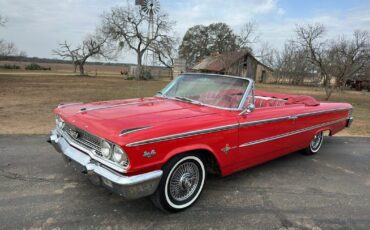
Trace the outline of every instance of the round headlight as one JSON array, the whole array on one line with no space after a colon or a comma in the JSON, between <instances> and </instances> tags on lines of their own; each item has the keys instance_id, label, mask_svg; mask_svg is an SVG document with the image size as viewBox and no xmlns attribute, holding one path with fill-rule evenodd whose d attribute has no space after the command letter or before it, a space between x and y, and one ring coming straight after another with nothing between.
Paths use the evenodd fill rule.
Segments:
<instances>
[{"instance_id":1,"label":"round headlight","mask_svg":"<svg viewBox=\"0 0 370 230\"><path fill-rule=\"evenodd\" d=\"M58 127L59 125L59 119L60 119L58 115L56 116L55 117L55 122Z\"/></svg>"},{"instance_id":2,"label":"round headlight","mask_svg":"<svg viewBox=\"0 0 370 230\"><path fill-rule=\"evenodd\" d=\"M112 157L113 161L114 161L122 165L126 165L128 163L128 159L127 155L119 146L115 145L113 150L113 154Z\"/></svg>"},{"instance_id":3,"label":"round headlight","mask_svg":"<svg viewBox=\"0 0 370 230\"><path fill-rule=\"evenodd\" d=\"M111 146L108 142L104 141L102 141L101 144L101 152L103 156L104 157L108 159L110 158L111 152Z\"/></svg>"},{"instance_id":4,"label":"round headlight","mask_svg":"<svg viewBox=\"0 0 370 230\"><path fill-rule=\"evenodd\" d=\"M56 116L56 119L55 119L57 127L60 129L63 129L64 125L65 124L63 119L59 116Z\"/></svg>"}]
</instances>

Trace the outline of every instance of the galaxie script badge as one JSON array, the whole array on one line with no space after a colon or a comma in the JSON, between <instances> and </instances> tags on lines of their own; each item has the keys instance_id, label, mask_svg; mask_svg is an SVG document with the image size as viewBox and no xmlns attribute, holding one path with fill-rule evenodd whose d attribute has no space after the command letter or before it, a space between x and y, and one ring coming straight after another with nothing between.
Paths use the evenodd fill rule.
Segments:
<instances>
[{"instance_id":1,"label":"galaxie script badge","mask_svg":"<svg viewBox=\"0 0 370 230\"><path fill-rule=\"evenodd\" d=\"M150 158L156 154L156 151L154 150L150 150L152 151L144 151L144 152L143 156L147 158Z\"/></svg>"}]
</instances>

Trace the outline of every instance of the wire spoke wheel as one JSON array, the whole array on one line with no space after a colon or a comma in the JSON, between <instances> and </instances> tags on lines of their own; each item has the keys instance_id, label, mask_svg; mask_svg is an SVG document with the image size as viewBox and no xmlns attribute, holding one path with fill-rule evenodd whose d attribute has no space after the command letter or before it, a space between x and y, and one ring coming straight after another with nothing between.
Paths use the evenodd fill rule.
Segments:
<instances>
[{"instance_id":1,"label":"wire spoke wheel","mask_svg":"<svg viewBox=\"0 0 370 230\"><path fill-rule=\"evenodd\" d=\"M206 168L202 159L197 153L185 153L172 158L163 168L163 173L162 178L155 193L151 197L154 204L159 208L167 212L177 212L186 209L196 202L203 189L206 177Z\"/></svg>"},{"instance_id":2,"label":"wire spoke wheel","mask_svg":"<svg viewBox=\"0 0 370 230\"><path fill-rule=\"evenodd\" d=\"M173 173L170 179L169 188L170 194L173 199L177 201L183 201L187 199L194 194L195 191L199 184L199 182L200 176L198 167L192 162L185 162L177 167Z\"/></svg>"}]
</instances>

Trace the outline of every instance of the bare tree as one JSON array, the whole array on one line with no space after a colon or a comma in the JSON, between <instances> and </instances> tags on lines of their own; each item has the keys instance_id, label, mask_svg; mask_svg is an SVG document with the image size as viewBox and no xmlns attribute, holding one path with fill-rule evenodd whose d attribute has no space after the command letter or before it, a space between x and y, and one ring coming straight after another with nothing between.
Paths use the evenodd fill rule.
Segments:
<instances>
[{"instance_id":1,"label":"bare tree","mask_svg":"<svg viewBox=\"0 0 370 230\"><path fill-rule=\"evenodd\" d=\"M315 67L307 58L306 50L301 48L301 47L296 45L293 41L289 41L285 43L284 48L280 53L275 52L274 63L275 69L274 74L277 78L277 83L286 83L295 85L299 85L303 84L305 78L310 78L315 81L316 71Z\"/></svg>"},{"instance_id":2,"label":"bare tree","mask_svg":"<svg viewBox=\"0 0 370 230\"><path fill-rule=\"evenodd\" d=\"M142 76L142 59L144 54L150 47L153 43L158 42L165 36L171 32L174 23L170 21L167 14L160 11L155 15L153 23L153 33L148 36L147 30L150 19L148 15L146 14L138 7L133 6L128 3L125 7L115 7L108 13L103 14L102 26L102 30L106 37L121 44L121 47L136 51L138 69L136 78L140 79Z\"/></svg>"},{"instance_id":3,"label":"bare tree","mask_svg":"<svg viewBox=\"0 0 370 230\"><path fill-rule=\"evenodd\" d=\"M0 56L18 56L20 53L17 48L13 42L5 42L4 40L0 40Z\"/></svg>"},{"instance_id":4,"label":"bare tree","mask_svg":"<svg viewBox=\"0 0 370 230\"><path fill-rule=\"evenodd\" d=\"M352 78L363 69L365 68L370 58L369 33L366 31L360 31L355 31L351 40L346 39L342 37L335 41L330 42L330 50L329 57L332 62L330 68L331 72L335 78L336 82L336 87L342 88L347 80Z\"/></svg>"},{"instance_id":5,"label":"bare tree","mask_svg":"<svg viewBox=\"0 0 370 230\"><path fill-rule=\"evenodd\" d=\"M63 41L65 42L59 44L59 49L53 50L53 54L57 55L63 58L64 59L71 59L72 63L74 67L74 72L76 72L78 66L77 61L77 53L80 48L71 49L71 43L70 45L67 41Z\"/></svg>"},{"instance_id":6,"label":"bare tree","mask_svg":"<svg viewBox=\"0 0 370 230\"><path fill-rule=\"evenodd\" d=\"M155 54L159 62L166 67L171 69L173 68L174 60L175 56L177 55L177 51L176 47L178 43L178 39L175 38L170 36L161 36L160 40L153 42L153 43L149 48L149 50ZM171 78L173 77L172 75Z\"/></svg>"},{"instance_id":7,"label":"bare tree","mask_svg":"<svg viewBox=\"0 0 370 230\"><path fill-rule=\"evenodd\" d=\"M328 100L335 88L342 85L346 79L350 78L362 69L369 58L369 37L368 32L355 31L353 39L349 40L342 38L335 40L328 41L323 39L326 30L324 26L320 24L316 24L314 25L296 26L297 42L303 49L307 50L307 57L319 70L321 78L322 79L326 94L326 100Z\"/></svg>"},{"instance_id":8,"label":"bare tree","mask_svg":"<svg viewBox=\"0 0 370 230\"><path fill-rule=\"evenodd\" d=\"M26 53L23 51L19 51L15 44L12 42L8 42L2 39L0 39L0 56L22 56L22 57L26 56ZM5 26L5 25L7 21L4 17L0 15L0 26Z\"/></svg>"},{"instance_id":9,"label":"bare tree","mask_svg":"<svg viewBox=\"0 0 370 230\"><path fill-rule=\"evenodd\" d=\"M243 25L243 26L239 34L238 35L237 43L240 48L246 48L251 49L251 46L258 41L259 36L257 33L257 23L254 21L250 21Z\"/></svg>"},{"instance_id":10,"label":"bare tree","mask_svg":"<svg viewBox=\"0 0 370 230\"><path fill-rule=\"evenodd\" d=\"M270 67L274 67L276 64L277 50L272 47L271 46L268 42L264 41L266 42L262 42L260 47L257 53L256 57L264 64Z\"/></svg>"},{"instance_id":11,"label":"bare tree","mask_svg":"<svg viewBox=\"0 0 370 230\"><path fill-rule=\"evenodd\" d=\"M71 44L66 41L60 44L58 49L52 51L54 54L59 56L65 59L71 59L74 66L75 72L78 66L79 72L81 76L85 75L84 65L85 65L87 60L92 57L96 58L103 57L109 59L113 57L112 53L114 52L111 49L107 48L107 42L106 38L102 38L101 36L95 35L91 35L81 42L83 43L73 49Z\"/></svg>"}]
</instances>

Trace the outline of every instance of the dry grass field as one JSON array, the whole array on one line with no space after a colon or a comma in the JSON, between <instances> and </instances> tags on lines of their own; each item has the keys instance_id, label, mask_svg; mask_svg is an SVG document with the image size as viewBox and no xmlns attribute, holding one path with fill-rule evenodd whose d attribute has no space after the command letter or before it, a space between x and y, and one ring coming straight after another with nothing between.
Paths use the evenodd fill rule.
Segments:
<instances>
[{"instance_id":1,"label":"dry grass field","mask_svg":"<svg viewBox=\"0 0 370 230\"><path fill-rule=\"evenodd\" d=\"M26 71L24 68L32 62L20 61L0 61L0 66L5 65L15 65L20 67L20 70L12 70L0 69L0 73L17 74L21 73L23 75L50 75L54 74L61 75L78 75L78 69L76 74L73 71L73 65L65 63L44 63L36 62L36 64L46 68L51 68L51 71ZM122 77L121 72L129 72L129 67L127 66L120 65L100 64L100 65L88 63L85 66L85 73L91 76L102 76L107 77L105 76L116 77ZM165 68L157 69L151 70L155 72L151 72L156 76L165 77L170 77L170 70Z\"/></svg>"},{"instance_id":2,"label":"dry grass field","mask_svg":"<svg viewBox=\"0 0 370 230\"><path fill-rule=\"evenodd\" d=\"M54 126L54 117L52 113L53 108L58 104L62 102L87 102L116 99L151 96L166 85L169 81L126 81L121 78L109 76L85 77L79 77L66 74L27 74L15 72L11 74L5 73L0 73L0 134L44 134L49 132ZM370 97L368 92L345 91L334 93L331 100L349 102L354 106L354 113L355 121L352 127L341 132L339 135L358 136L370 136ZM277 85L264 85L260 84L256 87L262 90L279 92L311 95L319 99L324 97L323 89L304 87L297 87Z\"/></svg>"}]
</instances>

